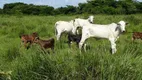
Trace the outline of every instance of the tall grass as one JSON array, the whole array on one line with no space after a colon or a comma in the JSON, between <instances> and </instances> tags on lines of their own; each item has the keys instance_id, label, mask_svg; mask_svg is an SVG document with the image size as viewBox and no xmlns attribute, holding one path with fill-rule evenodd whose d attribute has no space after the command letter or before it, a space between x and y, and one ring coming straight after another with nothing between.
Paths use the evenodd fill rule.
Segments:
<instances>
[{"instance_id":1,"label":"tall grass","mask_svg":"<svg viewBox=\"0 0 142 80\"><path fill-rule=\"evenodd\" d=\"M20 40L19 35L24 34L30 34L33 32L38 32L40 37L43 39L47 39L51 37L55 38L54 31L54 24L56 21L63 20L68 21L73 19L78 16L85 17L86 17L86 15L64 16L18 16L0 15L0 51L0 71L12 71L12 72L11 76L12 80L141 80L142 78L142 66L141 68L142 62L142 42L141 40L137 40L133 42L131 41L132 33L126 33L120 36L120 37L116 43L117 45L117 53L113 55L110 52L110 43L108 40L102 39L98 40L98 39L91 38L86 41L87 45L87 52L80 53L79 49L78 49L74 43L71 48L69 48L67 42L66 44L67 39L65 34L61 37L61 41L56 41L55 46L55 53L45 54L43 52L38 45L35 44L31 46L31 48L27 50L22 46L20 44ZM138 15L95 15L95 19L94 23L101 24L108 24L112 22L117 22L121 20L126 20L129 24L126 28L127 32L140 31L142 31L142 19L141 14L136 14ZM7 79L5 78L0 78L1 79Z\"/></svg>"}]
</instances>

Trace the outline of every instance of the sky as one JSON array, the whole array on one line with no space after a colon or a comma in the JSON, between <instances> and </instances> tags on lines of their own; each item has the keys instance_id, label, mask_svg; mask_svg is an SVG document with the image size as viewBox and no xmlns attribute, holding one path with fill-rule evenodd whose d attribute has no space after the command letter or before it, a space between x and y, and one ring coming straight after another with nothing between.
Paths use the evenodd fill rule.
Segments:
<instances>
[{"instance_id":1,"label":"sky","mask_svg":"<svg viewBox=\"0 0 142 80\"><path fill-rule=\"evenodd\" d=\"M77 6L79 2L80 3L83 3L87 1L85 0L0 0L0 8L3 8L3 5L6 3L10 3L19 2L23 2L29 4L43 5L47 5L52 6L55 8L63 6L61 7L63 7L67 5L72 5Z\"/></svg>"},{"instance_id":2,"label":"sky","mask_svg":"<svg viewBox=\"0 0 142 80\"><path fill-rule=\"evenodd\" d=\"M85 0L0 0L0 8L3 8L3 5L7 3L21 2L23 2L29 4L43 5L47 5L52 6L55 8L61 7L62 6L63 7L67 5L72 5L77 6L79 2L80 3L83 3L87 1ZM137 0L141 2L142 2L142 0Z\"/></svg>"}]
</instances>

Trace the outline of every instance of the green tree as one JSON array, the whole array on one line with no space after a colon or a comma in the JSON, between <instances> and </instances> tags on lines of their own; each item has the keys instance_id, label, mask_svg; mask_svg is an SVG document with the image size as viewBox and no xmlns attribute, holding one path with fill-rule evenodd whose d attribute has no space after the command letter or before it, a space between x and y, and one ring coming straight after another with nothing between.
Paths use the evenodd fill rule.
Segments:
<instances>
[{"instance_id":1,"label":"green tree","mask_svg":"<svg viewBox=\"0 0 142 80\"><path fill-rule=\"evenodd\" d=\"M0 8L0 14L3 14L3 9Z\"/></svg>"},{"instance_id":2,"label":"green tree","mask_svg":"<svg viewBox=\"0 0 142 80\"><path fill-rule=\"evenodd\" d=\"M3 8L4 13L9 14L13 14L17 12L22 12L21 9L23 9L23 6L28 5L23 3L17 2L19 3L15 3L5 4Z\"/></svg>"},{"instance_id":3,"label":"green tree","mask_svg":"<svg viewBox=\"0 0 142 80\"><path fill-rule=\"evenodd\" d=\"M137 13L142 13L142 2L135 2L136 10L137 8Z\"/></svg>"},{"instance_id":4,"label":"green tree","mask_svg":"<svg viewBox=\"0 0 142 80\"><path fill-rule=\"evenodd\" d=\"M60 14L67 14L68 12L67 13L67 8L65 7L60 7L56 9L59 13Z\"/></svg>"},{"instance_id":5,"label":"green tree","mask_svg":"<svg viewBox=\"0 0 142 80\"><path fill-rule=\"evenodd\" d=\"M139 2L135 0L88 0L87 3L80 3L79 2L78 7L73 6L69 5L68 5L65 7L60 7L55 9L51 6L45 5L44 6L38 5L29 4L21 3L13 3L5 4L3 10L0 10L0 13L11 14L19 14L36 15L50 15L67 14L83 14L81 13L86 14L129 14L142 13L142 2Z\"/></svg>"},{"instance_id":6,"label":"green tree","mask_svg":"<svg viewBox=\"0 0 142 80\"><path fill-rule=\"evenodd\" d=\"M76 14L77 10L77 8L75 6L67 5L66 12L66 14Z\"/></svg>"}]
</instances>

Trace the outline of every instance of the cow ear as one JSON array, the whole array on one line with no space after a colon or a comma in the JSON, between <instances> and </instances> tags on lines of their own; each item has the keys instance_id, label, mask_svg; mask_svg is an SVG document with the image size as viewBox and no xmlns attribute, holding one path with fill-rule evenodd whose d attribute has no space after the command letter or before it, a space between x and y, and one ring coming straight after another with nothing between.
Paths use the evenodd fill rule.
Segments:
<instances>
[{"instance_id":1,"label":"cow ear","mask_svg":"<svg viewBox=\"0 0 142 80\"><path fill-rule=\"evenodd\" d=\"M117 27L115 29L116 32L120 27L122 25L119 23L117 23Z\"/></svg>"},{"instance_id":2,"label":"cow ear","mask_svg":"<svg viewBox=\"0 0 142 80\"><path fill-rule=\"evenodd\" d=\"M75 19L72 21L75 22Z\"/></svg>"},{"instance_id":3,"label":"cow ear","mask_svg":"<svg viewBox=\"0 0 142 80\"><path fill-rule=\"evenodd\" d=\"M120 26L122 24L118 23L117 22L117 26Z\"/></svg>"},{"instance_id":4,"label":"cow ear","mask_svg":"<svg viewBox=\"0 0 142 80\"><path fill-rule=\"evenodd\" d=\"M19 37L20 38L24 35L22 34L20 34Z\"/></svg>"},{"instance_id":5,"label":"cow ear","mask_svg":"<svg viewBox=\"0 0 142 80\"><path fill-rule=\"evenodd\" d=\"M119 28L118 25L115 29L116 32Z\"/></svg>"},{"instance_id":6,"label":"cow ear","mask_svg":"<svg viewBox=\"0 0 142 80\"><path fill-rule=\"evenodd\" d=\"M130 23L126 22L126 26L127 25Z\"/></svg>"},{"instance_id":7,"label":"cow ear","mask_svg":"<svg viewBox=\"0 0 142 80\"><path fill-rule=\"evenodd\" d=\"M21 35L19 35L19 38L21 38Z\"/></svg>"},{"instance_id":8,"label":"cow ear","mask_svg":"<svg viewBox=\"0 0 142 80\"><path fill-rule=\"evenodd\" d=\"M37 32L33 32L32 35L37 36L38 36L38 33Z\"/></svg>"}]
</instances>

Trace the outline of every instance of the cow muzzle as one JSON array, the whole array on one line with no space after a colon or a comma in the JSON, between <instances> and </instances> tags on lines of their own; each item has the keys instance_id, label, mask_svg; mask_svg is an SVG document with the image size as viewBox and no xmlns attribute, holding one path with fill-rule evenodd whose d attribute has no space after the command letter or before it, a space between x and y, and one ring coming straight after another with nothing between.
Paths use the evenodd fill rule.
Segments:
<instances>
[{"instance_id":1,"label":"cow muzzle","mask_svg":"<svg viewBox=\"0 0 142 80\"><path fill-rule=\"evenodd\" d=\"M94 22L89 22L92 23Z\"/></svg>"},{"instance_id":2,"label":"cow muzzle","mask_svg":"<svg viewBox=\"0 0 142 80\"><path fill-rule=\"evenodd\" d=\"M127 31L122 31L122 33L125 33Z\"/></svg>"}]
</instances>

